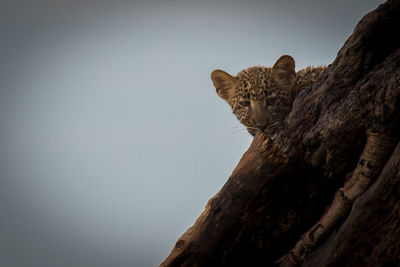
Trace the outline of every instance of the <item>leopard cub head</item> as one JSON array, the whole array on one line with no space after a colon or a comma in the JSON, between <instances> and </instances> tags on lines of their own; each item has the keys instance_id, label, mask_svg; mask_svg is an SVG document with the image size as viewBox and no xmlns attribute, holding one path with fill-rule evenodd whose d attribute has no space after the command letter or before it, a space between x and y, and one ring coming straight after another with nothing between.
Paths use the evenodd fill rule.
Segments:
<instances>
[{"instance_id":1,"label":"leopard cub head","mask_svg":"<svg viewBox=\"0 0 400 267\"><path fill-rule=\"evenodd\" d=\"M293 98L296 78L295 69L295 61L290 55L284 55L278 59L272 68L258 66L248 68L233 76L222 70L214 70L211 75L212 80L218 95L226 101L232 108L233 112L241 123L245 125L250 134L255 135L258 130L264 132L268 135L272 135L283 126L285 117L290 111Z\"/></svg>"}]
</instances>

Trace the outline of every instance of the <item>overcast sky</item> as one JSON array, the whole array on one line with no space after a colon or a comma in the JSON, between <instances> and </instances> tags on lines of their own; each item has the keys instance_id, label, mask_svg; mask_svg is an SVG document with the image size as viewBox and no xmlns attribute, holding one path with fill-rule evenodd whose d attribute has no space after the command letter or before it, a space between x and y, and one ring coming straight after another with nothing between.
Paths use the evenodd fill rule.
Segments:
<instances>
[{"instance_id":1,"label":"overcast sky","mask_svg":"<svg viewBox=\"0 0 400 267\"><path fill-rule=\"evenodd\" d=\"M322 65L331 63L361 17L382 2L377 0L247 1L57 1L3 2L0 11L0 149L0 266L35 267L157 266L168 254L178 238L199 216L207 201L221 188L251 141L251 137L233 116L228 105L216 95L210 77L211 71L219 67L234 75L244 68L255 65L271 66L281 54L292 54L296 60L297 70L309 65Z\"/></svg>"}]
</instances>

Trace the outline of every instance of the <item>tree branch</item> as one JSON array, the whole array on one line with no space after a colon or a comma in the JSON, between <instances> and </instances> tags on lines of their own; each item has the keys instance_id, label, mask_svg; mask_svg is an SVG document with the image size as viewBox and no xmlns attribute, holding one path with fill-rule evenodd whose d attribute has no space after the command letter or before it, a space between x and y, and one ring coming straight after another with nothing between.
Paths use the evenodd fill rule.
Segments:
<instances>
[{"instance_id":1,"label":"tree branch","mask_svg":"<svg viewBox=\"0 0 400 267\"><path fill-rule=\"evenodd\" d=\"M367 132L375 132L398 137L400 120L400 47L400 0L389 0L373 11L364 16L339 52L335 60L313 86L305 89L297 96L283 130L270 138L263 134L257 134L225 185L209 202L197 221L179 239L161 266L270 266L289 251L296 243L301 235L317 222L333 198L336 191L344 185L346 179L357 168L360 156L367 141ZM391 156L383 172L369 190L358 198L348 218L342 219L336 227L337 233L333 233L328 240L322 240L303 263L307 266L327 266L333 264L345 263L349 266L357 266L357 262L363 262L371 266L377 266L384 262L390 263L400 259L399 164L399 147Z\"/></svg>"}]
</instances>

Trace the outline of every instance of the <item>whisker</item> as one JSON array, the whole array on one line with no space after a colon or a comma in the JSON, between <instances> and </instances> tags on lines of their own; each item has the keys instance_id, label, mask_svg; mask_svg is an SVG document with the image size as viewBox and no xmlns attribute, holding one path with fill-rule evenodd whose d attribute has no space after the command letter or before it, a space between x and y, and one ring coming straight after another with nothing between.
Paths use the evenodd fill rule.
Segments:
<instances>
[{"instance_id":1,"label":"whisker","mask_svg":"<svg viewBox=\"0 0 400 267\"><path fill-rule=\"evenodd\" d=\"M245 132L248 130L244 129L238 129L230 132L234 134L236 133Z\"/></svg>"},{"instance_id":2,"label":"whisker","mask_svg":"<svg viewBox=\"0 0 400 267\"><path fill-rule=\"evenodd\" d=\"M233 130L240 129L244 129L246 128L242 125L240 125L238 126L232 127Z\"/></svg>"}]
</instances>

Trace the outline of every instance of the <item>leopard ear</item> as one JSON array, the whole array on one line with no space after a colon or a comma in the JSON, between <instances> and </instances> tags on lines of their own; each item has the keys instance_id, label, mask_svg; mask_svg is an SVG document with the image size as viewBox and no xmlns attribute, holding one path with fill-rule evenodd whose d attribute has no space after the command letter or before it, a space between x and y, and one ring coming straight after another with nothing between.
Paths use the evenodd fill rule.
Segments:
<instances>
[{"instance_id":1,"label":"leopard ear","mask_svg":"<svg viewBox=\"0 0 400 267\"><path fill-rule=\"evenodd\" d=\"M295 83L295 62L293 58L291 56L287 55L282 55L277 61L272 68L271 74L276 83L283 89L290 90L292 89Z\"/></svg>"},{"instance_id":2,"label":"leopard ear","mask_svg":"<svg viewBox=\"0 0 400 267\"><path fill-rule=\"evenodd\" d=\"M214 70L211 74L211 78L214 85L219 96L224 99L229 103L230 99L234 96L237 84L237 80L232 76L226 72L225 72L221 70Z\"/></svg>"}]
</instances>

